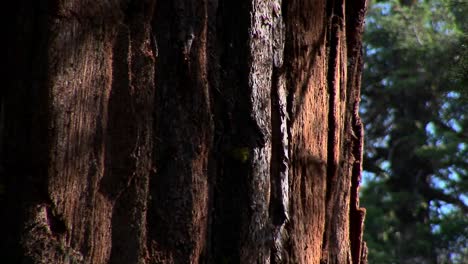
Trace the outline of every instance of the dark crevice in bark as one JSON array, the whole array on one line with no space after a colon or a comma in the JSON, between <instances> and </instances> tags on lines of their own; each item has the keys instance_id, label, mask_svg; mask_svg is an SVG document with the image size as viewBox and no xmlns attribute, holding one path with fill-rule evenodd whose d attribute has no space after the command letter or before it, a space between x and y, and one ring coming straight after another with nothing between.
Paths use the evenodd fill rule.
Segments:
<instances>
[{"instance_id":1,"label":"dark crevice in bark","mask_svg":"<svg viewBox=\"0 0 468 264\"><path fill-rule=\"evenodd\" d=\"M279 69L273 66L271 94L270 93L271 101L271 118L272 146L270 166L270 170L271 174L270 179L270 185L271 189L270 193L269 212L273 225L280 226L286 221L286 209L283 205L281 189L281 174L284 157L281 128L281 117L280 100L278 95L279 75Z\"/></svg>"},{"instance_id":2,"label":"dark crevice in bark","mask_svg":"<svg viewBox=\"0 0 468 264\"><path fill-rule=\"evenodd\" d=\"M359 94L357 91L354 96L355 101L353 105L351 121L351 131L352 135L348 135L351 139L351 148L350 153L355 161L352 165L351 184L350 207L350 240L353 263L360 264L365 264L367 260L363 258L363 250L366 250L365 242L363 240L365 209L360 208L359 203L359 186L361 181L363 144L363 126L359 114ZM350 79L348 84L349 86L360 87L360 78L362 66L362 61L361 52L358 51L357 56L353 58L356 64L353 68L356 67L355 70L349 67L350 72L354 78Z\"/></svg>"},{"instance_id":3,"label":"dark crevice in bark","mask_svg":"<svg viewBox=\"0 0 468 264\"><path fill-rule=\"evenodd\" d=\"M335 153L334 149L336 144L336 135L337 131L336 122L338 106L336 105L337 101L337 91L335 89L337 85L335 82L336 71L340 71L336 67L339 60L339 37L338 33L340 29L339 18L331 13L329 32L327 45L328 47L328 61L327 84L329 96L328 123L329 128L328 133L328 153L327 181L326 200L329 204L333 191L331 187L336 185L336 179L338 171L338 162L335 157Z\"/></svg>"},{"instance_id":4,"label":"dark crevice in bark","mask_svg":"<svg viewBox=\"0 0 468 264\"><path fill-rule=\"evenodd\" d=\"M171 2L167 1L158 1L155 8L155 14L152 23L154 36L157 40L158 52L158 56L155 67L156 67L155 77L156 87L155 97L154 122L155 141L154 148L154 162L156 171L150 180L150 198L148 219L153 225L149 227L148 245L152 252L160 252L160 256L151 256L154 258L159 258L160 262L166 261L170 263L170 260L177 258L177 255L173 256L168 253L176 246L170 243L170 237L184 236L175 232L171 235L173 224L169 223L170 219L176 218L175 212L172 211L169 204L172 200L168 195L174 191L175 179L167 174L170 169L171 162L176 156L177 143L169 136L173 133L174 128L170 121L171 119L164 116L170 113L176 118L173 108L177 105L177 96L174 90L179 88L173 76L177 74L178 69L176 68L180 63L179 51L177 49L178 43L173 35L176 30L176 24L174 11ZM191 193L187 193L187 200ZM180 76L181 80L185 76ZM182 207L180 203L176 205ZM166 101L163 97L167 97Z\"/></svg>"},{"instance_id":5,"label":"dark crevice in bark","mask_svg":"<svg viewBox=\"0 0 468 264\"><path fill-rule=\"evenodd\" d=\"M7 65L5 87L1 89L2 108L4 116L1 135L0 178L0 183L4 185L4 199L0 198L0 232L2 236L0 244L0 253L2 260L11 263L19 263L25 260L24 246L20 244L21 238L24 234L24 222L28 219L24 209L37 202L44 203L48 201L47 188L49 129L49 119L50 113L48 108L49 96L47 71L48 59L47 48L49 39L48 22L49 15L55 7L53 3L33 1L21 1L12 3L5 11L6 15L5 21L9 21L8 28L5 40L7 47L6 55Z\"/></svg>"},{"instance_id":6,"label":"dark crevice in bark","mask_svg":"<svg viewBox=\"0 0 468 264\"><path fill-rule=\"evenodd\" d=\"M329 66L327 75L328 77L329 100L328 123L328 148L327 153L326 192L326 206L327 216L330 209L329 204L333 203L332 198L334 190L337 180L338 166L334 151L334 147L337 142L335 142L336 127L335 120L336 119L335 104L337 95L335 90L334 79L336 69L332 66L337 58L338 52L336 45L337 43L337 36L333 36L333 29L329 41ZM330 231L327 229L330 228L330 223L327 221L325 225L323 244L323 250L322 254L324 254L322 261L325 263L329 263L328 256L329 239Z\"/></svg>"},{"instance_id":7,"label":"dark crevice in bark","mask_svg":"<svg viewBox=\"0 0 468 264\"><path fill-rule=\"evenodd\" d=\"M288 122L286 82L284 68L285 30L284 20L283 16L284 6L274 5L272 7L273 18L272 29L272 56L273 64L271 76L270 100L271 146L270 175L270 190L269 213L270 220L273 225L273 239L270 251L270 259L271 263L279 263L288 261L285 253L288 240L286 233L285 225L289 217L289 141L287 123Z\"/></svg>"},{"instance_id":8,"label":"dark crevice in bark","mask_svg":"<svg viewBox=\"0 0 468 264\"><path fill-rule=\"evenodd\" d=\"M49 222L49 226L52 233L53 234L59 235L64 233L67 231L67 227L62 215L56 214L58 213L54 212L54 209L49 206L46 207L47 218Z\"/></svg>"},{"instance_id":9,"label":"dark crevice in bark","mask_svg":"<svg viewBox=\"0 0 468 264\"><path fill-rule=\"evenodd\" d=\"M280 78L285 78L280 68L273 67L272 77L271 98L271 137L272 145L270 165L270 190L269 213L270 218L273 225L273 244L270 250L270 260L272 264L281 263L287 261L286 247L288 242L288 238L285 234L285 225L289 217L288 209L289 197L289 189L287 193L283 193L283 188L289 188L288 182L289 164L288 156L289 147L284 145L283 138L288 131L282 131L284 123L287 122L285 106L280 105L285 103L285 98L281 100L279 94Z\"/></svg>"},{"instance_id":10,"label":"dark crevice in bark","mask_svg":"<svg viewBox=\"0 0 468 264\"><path fill-rule=\"evenodd\" d=\"M106 168L100 183L100 190L102 194L108 197L110 201L115 201L129 184L130 176L136 167L135 160L131 158L131 154L135 145L136 137L134 123L134 106L130 100L131 95L130 88L130 71L128 62L130 43L130 34L126 25L122 25L118 29L113 50L114 57L113 64L113 77L108 106L108 122L106 132L105 166ZM127 105L123 109L121 105Z\"/></svg>"},{"instance_id":11,"label":"dark crevice in bark","mask_svg":"<svg viewBox=\"0 0 468 264\"><path fill-rule=\"evenodd\" d=\"M214 201L214 209L212 223L212 257L213 263L240 263L240 249L242 245L242 231L248 215L248 181L250 165L251 143L250 119L247 78L248 74L248 66L246 62L247 54L247 44L249 13L245 2L241 3L228 2L219 2L217 18L217 40L220 72L218 84L213 91L214 99L215 125L215 146L217 170L213 193Z\"/></svg>"},{"instance_id":12,"label":"dark crevice in bark","mask_svg":"<svg viewBox=\"0 0 468 264\"><path fill-rule=\"evenodd\" d=\"M359 114L360 93L362 69L363 65L362 48L362 37L366 7L366 0L360 0L353 4L346 4L346 36L348 63L348 93L351 98L347 108L347 116L352 115L348 124L351 128L350 134L352 144L350 152L354 159L352 166L350 208L350 242L352 258L354 264L367 264L367 247L363 239L364 220L366 212L359 204L359 187L361 180L364 130Z\"/></svg>"},{"instance_id":13,"label":"dark crevice in bark","mask_svg":"<svg viewBox=\"0 0 468 264\"><path fill-rule=\"evenodd\" d=\"M132 240L133 235L130 226L130 216L128 215L131 211L128 204L134 199L128 195L128 188L134 184L134 178L136 166L136 159L133 155L137 144L137 135L135 117L135 106L132 100L131 83L130 79L131 73L129 58L131 57L130 34L129 28L125 25L121 25L118 29L113 50L113 76L112 85L109 97L108 116L108 121L106 134L105 155L105 172L100 185L100 190L114 205L112 212L112 247L109 263L136 262L135 256L129 257L136 251L134 247L139 244ZM126 104L126 108L121 106Z\"/></svg>"},{"instance_id":14,"label":"dark crevice in bark","mask_svg":"<svg viewBox=\"0 0 468 264\"><path fill-rule=\"evenodd\" d=\"M208 212L207 204L210 185L208 173L209 159L213 137L213 127L210 110L210 97L207 77L208 73L207 67L206 40L207 25L206 2L158 2L155 8L156 13L153 22L153 29L159 52L156 64L155 131L155 160L156 172L150 183L150 193L152 197L149 213L149 221L155 224L149 228L149 243L160 256L153 256L152 259L162 259L169 262L175 260L185 262L198 261L205 247Z\"/></svg>"}]
</instances>

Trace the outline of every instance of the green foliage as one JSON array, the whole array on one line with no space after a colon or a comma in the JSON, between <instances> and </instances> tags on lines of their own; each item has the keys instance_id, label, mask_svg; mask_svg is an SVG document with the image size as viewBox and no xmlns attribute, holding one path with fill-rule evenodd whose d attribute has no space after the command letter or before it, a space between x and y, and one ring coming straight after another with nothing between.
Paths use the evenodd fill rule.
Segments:
<instances>
[{"instance_id":1,"label":"green foliage","mask_svg":"<svg viewBox=\"0 0 468 264\"><path fill-rule=\"evenodd\" d=\"M361 114L366 125L366 145L364 163L367 181L362 191L362 203L367 209L365 233L369 248L369 263L468 263L468 232L466 215L468 211L468 73L468 15L468 3L459 0L413 1L392 1L372 1L367 18L364 40L365 50L365 60L362 93Z\"/></svg>"},{"instance_id":2,"label":"green foliage","mask_svg":"<svg viewBox=\"0 0 468 264\"><path fill-rule=\"evenodd\" d=\"M230 157L242 163L246 163L250 156L250 152L248 147L233 147L229 152Z\"/></svg>"}]
</instances>

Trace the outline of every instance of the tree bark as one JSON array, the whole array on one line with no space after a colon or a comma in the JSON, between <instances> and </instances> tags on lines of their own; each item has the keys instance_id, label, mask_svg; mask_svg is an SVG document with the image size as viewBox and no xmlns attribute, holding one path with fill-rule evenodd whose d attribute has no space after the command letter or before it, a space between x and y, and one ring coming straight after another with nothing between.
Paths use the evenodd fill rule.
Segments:
<instances>
[{"instance_id":1,"label":"tree bark","mask_svg":"<svg viewBox=\"0 0 468 264\"><path fill-rule=\"evenodd\" d=\"M1 103L2 182L5 186L1 220L2 234L6 234L0 252L11 263L344 263L366 264L366 248L362 238L364 211L359 205L358 190L361 171L363 132L358 112L361 68L361 37L365 7L364 0L346 6L344 1L260 1L215 1L29 1L18 1L10 13L14 26L8 34L8 61L11 65Z\"/></svg>"}]
</instances>

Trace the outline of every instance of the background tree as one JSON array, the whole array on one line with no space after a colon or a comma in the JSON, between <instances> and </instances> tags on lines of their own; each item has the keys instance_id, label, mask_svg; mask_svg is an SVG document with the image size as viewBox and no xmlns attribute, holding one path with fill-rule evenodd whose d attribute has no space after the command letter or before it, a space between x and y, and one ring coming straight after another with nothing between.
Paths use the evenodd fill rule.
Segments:
<instances>
[{"instance_id":1,"label":"background tree","mask_svg":"<svg viewBox=\"0 0 468 264\"><path fill-rule=\"evenodd\" d=\"M362 115L366 126L366 138L364 168L369 175L367 184L362 193L363 202L367 208L366 235L370 250L369 263L466 263L468 259L468 195L468 153L467 138L468 116L466 69L467 44L466 39L468 6L462 1L441 1L381 1L373 2L367 16L365 36L365 64L364 69Z\"/></svg>"},{"instance_id":2,"label":"background tree","mask_svg":"<svg viewBox=\"0 0 468 264\"><path fill-rule=\"evenodd\" d=\"M10 263L225 263L365 263L365 246L362 240L363 211L359 206L357 194L361 171L362 129L358 113L361 66L361 38L365 1L285 1L192 1L182 0L150 1L14 1L7 18L14 23L6 37L9 68L1 100L2 184L5 188L1 203L1 260Z\"/></svg>"}]
</instances>

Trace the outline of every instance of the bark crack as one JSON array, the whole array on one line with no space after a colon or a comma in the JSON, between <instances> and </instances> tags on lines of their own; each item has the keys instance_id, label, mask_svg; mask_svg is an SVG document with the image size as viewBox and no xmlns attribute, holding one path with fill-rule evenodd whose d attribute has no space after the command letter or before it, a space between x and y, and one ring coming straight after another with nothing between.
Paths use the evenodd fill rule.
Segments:
<instances>
[{"instance_id":1,"label":"bark crack","mask_svg":"<svg viewBox=\"0 0 468 264\"><path fill-rule=\"evenodd\" d=\"M283 263L287 257L286 249L285 249L288 237L287 231L285 225L289 220L289 136L287 100L286 83L283 63L284 59L285 35L285 28L282 15L281 1L277 2L275 0L272 4L273 19L272 24L273 66L272 69L271 94L271 118L272 140L272 149L270 169L270 186L271 190L270 203L270 216L273 226L273 247L271 251L271 259L272 263Z\"/></svg>"},{"instance_id":2,"label":"bark crack","mask_svg":"<svg viewBox=\"0 0 468 264\"><path fill-rule=\"evenodd\" d=\"M359 201L359 187L361 179L363 154L363 149L364 129L359 113L361 78L363 64L362 57L362 34L366 9L366 0L361 0L353 5L346 5L346 26L348 65L348 90L353 94L350 102L352 114L349 134L351 142L351 146L350 153L354 161L352 165L350 208L350 231L351 255L353 264L367 264L367 247L365 241L363 240L364 222L366 211L364 208L360 208Z\"/></svg>"}]
</instances>

